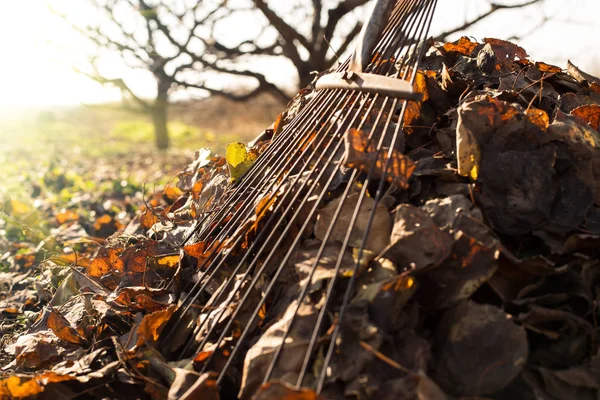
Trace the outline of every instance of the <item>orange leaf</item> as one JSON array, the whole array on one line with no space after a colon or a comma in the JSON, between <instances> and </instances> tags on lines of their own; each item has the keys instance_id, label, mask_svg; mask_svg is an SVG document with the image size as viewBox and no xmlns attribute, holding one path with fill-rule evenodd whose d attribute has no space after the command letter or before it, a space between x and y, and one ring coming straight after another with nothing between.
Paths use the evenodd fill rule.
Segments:
<instances>
[{"instance_id":1,"label":"orange leaf","mask_svg":"<svg viewBox=\"0 0 600 400\"><path fill-rule=\"evenodd\" d=\"M54 383L77 379L73 376L67 375L60 375L53 372L49 371L38 375L33 376L13 375L5 379L0 381L0 398L5 399L28 398L44 392L44 386L50 383Z\"/></svg>"},{"instance_id":2,"label":"orange leaf","mask_svg":"<svg viewBox=\"0 0 600 400\"><path fill-rule=\"evenodd\" d=\"M407 102L403 123L406 134L411 134L414 130L410 127L416 124L416 121L421 117L421 112L422 104L429 99L429 93L427 89L427 75L422 71L418 71L415 77L415 81L413 87L413 91L416 93L422 93L422 99L419 101L411 101Z\"/></svg>"},{"instance_id":3,"label":"orange leaf","mask_svg":"<svg viewBox=\"0 0 600 400\"><path fill-rule=\"evenodd\" d=\"M159 220L158 218L152 210L146 210L141 214L140 219L140 223L141 227L145 229L149 229L156 224Z\"/></svg>"},{"instance_id":4,"label":"orange leaf","mask_svg":"<svg viewBox=\"0 0 600 400\"><path fill-rule=\"evenodd\" d=\"M109 214L105 214L96 219L94 223L94 229L97 231L101 230L102 226L106 225L111 223L113 219L112 218Z\"/></svg>"},{"instance_id":5,"label":"orange leaf","mask_svg":"<svg viewBox=\"0 0 600 400\"><path fill-rule=\"evenodd\" d=\"M138 348L145 343L150 344L154 344L158 340L160 333L165 326L177 307L173 305L166 309L149 314L144 316L137 330L137 340L136 345Z\"/></svg>"},{"instance_id":6,"label":"orange leaf","mask_svg":"<svg viewBox=\"0 0 600 400\"><path fill-rule=\"evenodd\" d=\"M180 259L179 255L166 255L168 256L163 256L155 260L156 264L157 265L161 267L172 268L177 267L179 264Z\"/></svg>"},{"instance_id":7,"label":"orange leaf","mask_svg":"<svg viewBox=\"0 0 600 400\"><path fill-rule=\"evenodd\" d=\"M273 137L275 137L281 132L283 119L283 113L280 113L277 117L273 125Z\"/></svg>"},{"instance_id":8,"label":"orange leaf","mask_svg":"<svg viewBox=\"0 0 600 400\"><path fill-rule=\"evenodd\" d=\"M527 115L530 121L545 131L546 131L549 125L549 118L548 114L544 111L540 109L535 108L531 108L526 111L526 115Z\"/></svg>"},{"instance_id":9,"label":"orange leaf","mask_svg":"<svg viewBox=\"0 0 600 400\"><path fill-rule=\"evenodd\" d=\"M205 254L206 248L206 242L199 242L189 245L185 246L183 249L186 254L192 257L200 259Z\"/></svg>"},{"instance_id":10,"label":"orange leaf","mask_svg":"<svg viewBox=\"0 0 600 400\"><path fill-rule=\"evenodd\" d=\"M56 310L52 310L50 314L47 322L49 327L59 339L63 340L63 341L79 345L87 345L88 341L84 338L70 325L69 321L60 314Z\"/></svg>"},{"instance_id":11,"label":"orange leaf","mask_svg":"<svg viewBox=\"0 0 600 400\"><path fill-rule=\"evenodd\" d=\"M0 382L0 397L6 399L32 397L44 391L43 387L38 384L35 379L30 377L10 376Z\"/></svg>"},{"instance_id":12,"label":"orange leaf","mask_svg":"<svg viewBox=\"0 0 600 400\"><path fill-rule=\"evenodd\" d=\"M195 182L193 186L191 191L192 195L192 197L194 200L198 200L201 194L204 187L204 181L201 179L199 179L199 180Z\"/></svg>"},{"instance_id":13,"label":"orange leaf","mask_svg":"<svg viewBox=\"0 0 600 400\"><path fill-rule=\"evenodd\" d=\"M563 70L559 67L541 62L536 62L535 64L539 71L543 73L558 73L562 71Z\"/></svg>"},{"instance_id":14,"label":"orange leaf","mask_svg":"<svg viewBox=\"0 0 600 400\"><path fill-rule=\"evenodd\" d=\"M119 252L117 249L109 248L101 248L97 256L90 264L86 269L87 274L93 277L102 277L110 272L118 270L118 271L122 272L124 268L123 261L119 257Z\"/></svg>"},{"instance_id":15,"label":"orange leaf","mask_svg":"<svg viewBox=\"0 0 600 400\"><path fill-rule=\"evenodd\" d=\"M416 166L414 162L408 157L403 155L394 148L388 162L389 149L381 149L378 153L375 143L369 141L367 133L354 129L350 129L345 136L345 146L346 150L345 159L345 165L351 168L356 168L367 173L374 165L374 169L373 173L376 178L380 178L385 175L388 182L393 183L402 188L408 188L408 181ZM387 171L383 171L388 164Z\"/></svg>"},{"instance_id":16,"label":"orange leaf","mask_svg":"<svg viewBox=\"0 0 600 400\"><path fill-rule=\"evenodd\" d=\"M227 247L223 242L215 241L208 249L206 246L206 242L200 242L193 244L185 246L183 249L186 254L197 259L198 261L198 265L201 266L210 256L214 251L219 252L223 247Z\"/></svg>"},{"instance_id":17,"label":"orange leaf","mask_svg":"<svg viewBox=\"0 0 600 400\"><path fill-rule=\"evenodd\" d=\"M293 388L282 382L274 381L276 382L268 382L262 385L253 397L253 399L258 400L280 399L281 400L318 400L322 398L312 390L303 388L297 389Z\"/></svg>"},{"instance_id":18,"label":"orange leaf","mask_svg":"<svg viewBox=\"0 0 600 400\"><path fill-rule=\"evenodd\" d=\"M467 56L469 56L478 45L478 43L472 41L467 37L463 36L457 41L450 43L444 44L443 49L446 53L452 53L452 52L461 54Z\"/></svg>"},{"instance_id":19,"label":"orange leaf","mask_svg":"<svg viewBox=\"0 0 600 400\"><path fill-rule=\"evenodd\" d=\"M55 215L55 217L58 223L62 225L63 224L67 222L76 221L79 219L79 216L74 212L70 210L63 210L63 211Z\"/></svg>"},{"instance_id":20,"label":"orange leaf","mask_svg":"<svg viewBox=\"0 0 600 400\"><path fill-rule=\"evenodd\" d=\"M174 201L178 199L183 193L178 187L172 185L168 185L163 191L163 195L166 199L170 201Z\"/></svg>"},{"instance_id":21,"label":"orange leaf","mask_svg":"<svg viewBox=\"0 0 600 400\"><path fill-rule=\"evenodd\" d=\"M600 105L593 104L595 105L585 105L575 108L577 109L572 110L571 115L578 117L582 119L589 125L596 130L600 130Z\"/></svg>"}]
</instances>

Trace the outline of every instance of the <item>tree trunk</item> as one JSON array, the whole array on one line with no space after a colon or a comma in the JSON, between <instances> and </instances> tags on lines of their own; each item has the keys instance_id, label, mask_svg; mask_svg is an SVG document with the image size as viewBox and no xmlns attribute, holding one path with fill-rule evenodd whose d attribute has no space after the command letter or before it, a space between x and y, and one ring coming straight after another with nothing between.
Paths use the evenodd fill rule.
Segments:
<instances>
[{"instance_id":1,"label":"tree trunk","mask_svg":"<svg viewBox=\"0 0 600 400\"><path fill-rule=\"evenodd\" d=\"M169 139L167 125L168 96L166 92L162 92L159 87L159 91L152 110L152 115L155 133L155 141L156 147L160 150L166 150L169 146Z\"/></svg>"}]
</instances>

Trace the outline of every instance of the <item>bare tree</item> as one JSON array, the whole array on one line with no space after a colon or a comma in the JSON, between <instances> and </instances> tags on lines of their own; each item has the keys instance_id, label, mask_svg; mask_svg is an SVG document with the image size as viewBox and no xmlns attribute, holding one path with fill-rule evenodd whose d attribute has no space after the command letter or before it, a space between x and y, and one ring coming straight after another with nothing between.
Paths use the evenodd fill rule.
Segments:
<instances>
[{"instance_id":1,"label":"bare tree","mask_svg":"<svg viewBox=\"0 0 600 400\"><path fill-rule=\"evenodd\" d=\"M337 61L337 54L347 54L364 21L368 0L291 0L287 1L243 0L87 0L96 12L95 24L80 24L65 14L72 26L100 49L117 52L129 68L149 71L155 79L155 99L148 100L135 93L130 83L124 77L108 77L102 74L97 62L98 56L91 60L91 68L83 73L99 82L114 85L121 90L128 108L153 115L157 148L168 148L167 115L170 94L177 89L196 90L237 100L244 100L268 91L284 101L290 98L288 91L310 84L313 71L322 71L332 66ZM287 59L297 77L296 85L287 88L273 81L273 71L268 68L257 69L256 65L265 65L266 60L275 59ZM503 9L527 7L545 0L523 0L506 5L487 0L480 0L490 5L488 11L439 36L440 40L453 33L461 31ZM233 87L222 82L234 82Z\"/></svg>"}]
</instances>

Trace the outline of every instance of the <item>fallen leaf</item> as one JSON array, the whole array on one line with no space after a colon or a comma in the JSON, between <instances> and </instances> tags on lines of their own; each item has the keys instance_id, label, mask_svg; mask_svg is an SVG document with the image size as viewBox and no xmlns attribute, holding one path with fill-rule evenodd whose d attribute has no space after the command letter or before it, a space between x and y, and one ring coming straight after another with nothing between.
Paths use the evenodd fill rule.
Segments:
<instances>
[{"instance_id":1,"label":"fallen leaf","mask_svg":"<svg viewBox=\"0 0 600 400\"><path fill-rule=\"evenodd\" d=\"M586 123L594 129L600 130L600 105L583 105L571 111L571 115L581 118Z\"/></svg>"},{"instance_id":2,"label":"fallen leaf","mask_svg":"<svg viewBox=\"0 0 600 400\"><path fill-rule=\"evenodd\" d=\"M268 382L262 385L252 398L254 400L269 400L273 399L286 400L321 400L322 398L314 392L312 390L303 388L297 389L293 388L292 386L280 381L274 381L272 382Z\"/></svg>"},{"instance_id":3,"label":"fallen leaf","mask_svg":"<svg viewBox=\"0 0 600 400\"><path fill-rule=\"evenodd\" d=\"M471 55L474 49L480 45L476 42L472 42L468 37L464 36L458 40L454 42L450 43L445 43L443 46L443 50L447 53L457 53L462 55L467 56Z\"/></svg>"},{"instance_id":4,"label":"fallen leaf","mask_svg":"<svg viewBox=\"0 0 600 400\"><path fill-rule=\"evenodd\" d=\"M600 79L591 75L586 73L573 64L569 59L567 65L567 70L569 74L579 82L583 84L594 85L592 84L600 85Z\"/></svg>"},{"instance_id":5,"label":"fallen leaf","mask_svg":"<svg viewBox=\"0 0 600 400\"><path fill-rule=\"evenodd\" d=\"M50 314L47 322L49 327L54 333L58 338L66 342L83 346L88 345L88 341L83 337L79 333L76 329L72 327L67 319L61 315L58 311L53 309Z\"/></svg>"},{"instance_id":6,"label":"fallen leaf","mask_svg":"<svg viewBox=\"0 0 600 400\"><path fill-rule=\"evenodd\" d=\"M156 343L162 330L165 326L174 312L176 307L173 305L166 309L148 314L149 315L144 316L136 330L136 334L137 338L134 345L138 348L145 344L152 345Z\"/></svg>"},{"instance_id":7,"label":"fallen leaf","mask_svg":"<svg viewBox=\"0 0 600 400\"><path fill-rule=\"evenodd\" d=\"M334 224L329 240L336 240L343 243L349 228L349 226L356 208L359 207L359 212L352 230L350 237L349 245L355 247L361 247L371 214L375 208L371 229L364 245L365 249L378 253L384 249L388 243L387 239L392 229L392 222L391 217L386 207L382 203L377 203L370 197L364 196L359 206L359 193L353 193L345 199L339 198L330 202L324 207L319 210L318 218L315 227L315 235L318 239L323 240L330 225ZM341 201L344 201L338 216L334 221L334 217Z\"/></svg>"},{"instance_id":8,"label":"fallen leaf","mask_svg":"<svg viewBox=\"0 0 600 400\"><path fill-rule=\"evenodd\" d=\"M230 143L226 148L226 160L229 168L230 176L230 180L233 182L239 180L250 168L254 163L258 155L252 150L248 151L243 143Z\"/></svg>"},{"instance_id":9,"label":"fallen leaf","mask_svg":"<svg viewBox=\"0 0 600 400\"><path fill-rule=\"evenodd\" d=\"M439 229L429 215L422 210L409 204L403 204L394 210L394 223L390 238L390 244L383 254L401 268L417 271L437 266L451 254L453 240L450 234Z\"/></svg>"},{"instance_id":10,"label":"fallen leaf","mask_svg":"<svg viewBox=\"0 0 600 400\"><path fill-rule=\"evenodd\" d=\"M511 70L513 69L513 62L516 60L525 60L529 57L526 51L521 47L511 42L499 39L489 38L484 38L483 42L491 45L497 60L499 64Z\"/></svg>"},{"instance_id":11,"label":"fallen leaf","mask_svg":"<svg viewBox=\"0 0 600 400\"><path fill-rule=\"evenodd\" d=\"M501 310L493 306L480 304L470 301L462 303L445 313L436 331L436 340L439 350L436 355L434 380L447 392L456 396L471 396L491 394L504 388L521 372L527 361L528 355L528 347L527 336L524 329L516 324Z\"/></svg>"},{"instance_id":12,"label":"fallen leaf","mask_svg":"<svg viewBox=\"0 0 600 400\"><path fill-rule=\"evenodd\" d=\"M356 168L368 174L372 169L373 175L377 178L381 178L385 176L388 182L397 184L399 187L408 188L408 181L415 168L415 163L408 157L403 155L393 148L391 156L388 156L390 150L386 149L376 150L376 143L368 139L368 134L362 131L354 129L350 129L344 137L345 147L346 151L344 160L344 164L350 168Z\"/></svg>"},{"instance_id":13,"label":"fallen leaf","mask_svg":"<svg viewBox=\"0 0 600 400\"><path fill-rule=\"evenodd\" d=\"M545 131L548 127L550 123L550 119L547 113L543 110L534 108L529 108L531 109L526 110L525 114L527 115L531 122Z\"/></svg>"}]
</instances>

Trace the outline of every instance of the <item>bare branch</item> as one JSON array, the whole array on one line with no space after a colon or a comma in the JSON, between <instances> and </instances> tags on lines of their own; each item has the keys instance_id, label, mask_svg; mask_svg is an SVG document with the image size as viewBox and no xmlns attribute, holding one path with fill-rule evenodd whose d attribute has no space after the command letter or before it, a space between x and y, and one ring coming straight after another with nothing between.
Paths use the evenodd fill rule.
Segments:
<instances>
[{"instance_id":1,"label":"bare branch","mask_svg":"<svg viewBox=\"0 0 600 400\"><path fill-rule=\"evenodd\" d=\"M94 66L94 73L92 74L76 68L76 72L86 76L91 79L103 85L111 85L116 87L120 89L123 94L125 99L128 97L132 99L138 106L138 110L142 112L148 113L152 111L152 106L146 101L136 95L123 79L119 78L110 79L103 76L99 73L98 69Z\"/></svg>"},{"instance_id":2,"label":"bare branch","mask_svg":"<svg viewBox=\"0 0 600 400\"><path fill-rule=\"evenodd\" d=\"M490 3L490 10L480 15L469 21L465 21L462 25L440 34L434 39L437 41L444 41L449 36L455 33L465 30L479 22L489 17L493 14L501 10L511 9L515 9L527 7L534 4L543 2L543 0L530 0L523 3L516 4L510 5L500 4L493 2Z\"/></svg>"},{"instance_id":3,"label":"bare branch","mask_svg":"<svg viewBox=\"0 0 600 400\"><path fill-rule=\"evenodd\" d=\"M308 40L291 26L289 25L270 8L264 0L252 0L256 8L261 11L274 28L278 31L283 38L294 40L301 44L306 50L311 51L312 47Z\"/></svg>"}]
</instances>

